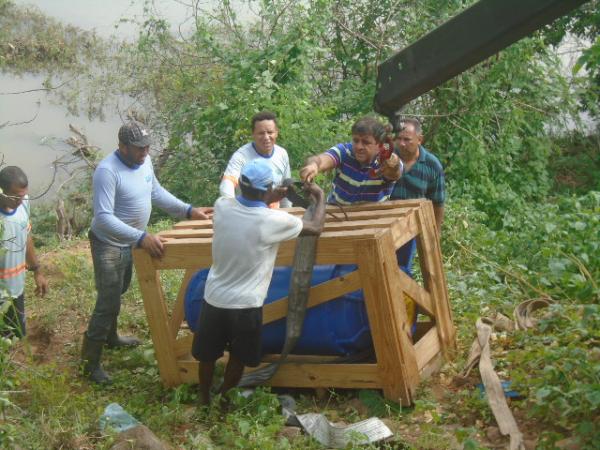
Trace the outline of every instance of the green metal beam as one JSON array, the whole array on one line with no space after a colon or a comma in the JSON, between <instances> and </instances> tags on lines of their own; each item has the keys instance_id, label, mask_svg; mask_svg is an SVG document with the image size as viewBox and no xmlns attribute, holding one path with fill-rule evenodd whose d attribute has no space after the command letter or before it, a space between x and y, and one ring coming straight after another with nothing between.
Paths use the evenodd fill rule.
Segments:
<instances>
[{"instance_id":1,"label":"green metal beam","mask_svg":"<svg viewBox=\"0 0 600 450\"><path fill-rule=\"evenodd\" d=\"M378 67L377 90L374 101L375 110L389 117L410 101L438 86L447 80L457 75L582 4L588 0L481 0L464 11L384 62Z\"/></svg>"}]
</instances>

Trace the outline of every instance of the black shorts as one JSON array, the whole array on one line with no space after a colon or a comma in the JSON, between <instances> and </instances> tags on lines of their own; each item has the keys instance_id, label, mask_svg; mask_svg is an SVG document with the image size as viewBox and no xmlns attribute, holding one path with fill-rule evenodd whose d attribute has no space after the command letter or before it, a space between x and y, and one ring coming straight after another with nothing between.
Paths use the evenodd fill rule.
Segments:
<instances>
[{"instance_id":1,"label":"black shorts","mask_svg":"<svg viewBox=\"0 0 600 450\"><path fill-rule=\"evenodd\" d=\"M261 354L262 307L255 308L237 309L218 308L209 304L203 299L199 317L197 330L194 334L192 349L192 354L198 361L209 362L215 361L221 357L226 349L246 366L255 367L260 364Z\"/></svg>"}]
</instances>

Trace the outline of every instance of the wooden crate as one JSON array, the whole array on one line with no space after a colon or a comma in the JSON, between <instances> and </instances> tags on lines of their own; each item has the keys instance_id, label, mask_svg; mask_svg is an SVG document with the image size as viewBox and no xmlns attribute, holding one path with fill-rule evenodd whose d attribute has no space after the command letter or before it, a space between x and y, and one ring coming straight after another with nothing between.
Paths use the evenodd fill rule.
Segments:
<instances>
[{"instance_id":1,"label":"wooden crate","mask_svg":"<svg viewBox=\"0 0 600 450\"><path fill-rule=\"evenodd\" d=\"M313 307L358 289L363 289L375 353L376 362L345 364L318 363L325 357L292 355L269 382L271 386L296 387L381 388L386 398L407 405L412 403L420 379L435 370L444 355L448 356L455 347L455 335L438 237L431 202L424 200L412 200L360 205L344 208L346 216L337 207L329 206L324 232L319 238L316 258L317 264L357 264L356 271L311 287L308 307ZM173 229L159 234L169 239L162 259L153 259L144 250L134 249L133 256L161 377L166 386L175 386L182 383L197 383L198 364L191 355L192 334L183 324L185 290L190 279L197 270L211 266L212 221L180 221ZM417 247L424 285L420 285L398 269L394 251L414 237L418 238ZM159 270L185 269L183 282L170 313L160 281ZM430 322L420 323L414 344L410 333L411 325L406 312L404 296L411 297L430 318ZM286 317L287 312L287 297L264 306L264 324ZM296 240L280 244L276 265L291 266ZM301 215L304 210L300 208L289 208L290 214ZM274 360L275 356L266 354L262 364Z\"/></svg>"}]
</instances>

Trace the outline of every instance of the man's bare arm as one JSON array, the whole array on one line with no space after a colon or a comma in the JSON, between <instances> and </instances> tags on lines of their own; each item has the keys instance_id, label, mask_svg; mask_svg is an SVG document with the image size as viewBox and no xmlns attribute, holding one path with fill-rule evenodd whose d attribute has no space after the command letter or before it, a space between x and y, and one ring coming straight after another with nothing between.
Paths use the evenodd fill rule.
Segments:
<instances>
[{"instance_id":1,"label":"man's bare arm","mask_svg":"<svg viewBox=\"0 0 600 450\"><path fill-rule=\"evenodd\" d=\"M324 193L320 187L314 183L309 183L305 188L310 195L315 205L314 213L311 219L303 219L303 227L300 235L319 235L323 230L325 218L325 197Z\"/></svg>"},{"instance_id":2,"label":"man's bare arm","mask_svg":"<svg viewBox=\"0 0 600 450\"><path fill-rule=\"evenodd\" d=\"M335 166L335 161L331 157L324 153L309 157L306 162L304 166L300 170L299 174L301 181L312 182L318 173L327 171L332 170Z\"/></svg>"}]
</instances>

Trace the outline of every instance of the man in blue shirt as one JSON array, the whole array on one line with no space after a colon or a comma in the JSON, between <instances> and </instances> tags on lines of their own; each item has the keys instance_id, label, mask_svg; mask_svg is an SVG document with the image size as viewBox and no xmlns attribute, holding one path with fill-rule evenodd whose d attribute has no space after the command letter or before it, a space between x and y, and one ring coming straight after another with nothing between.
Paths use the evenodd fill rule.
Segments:
<instances>
[{"instance_id":1,"label":"man in blue shirt","mask_svg":"<svg viewBox=\"0 0 600 450\"><path fill-rule=\"evenodd\" d=\"M155 177L151 160L148 156L151 139L150 131L141 123L132 120L121 127L118 134L119 142L118 149L103 159L95 170L93 178L93 200L94 214L89 235L96 282L97 296L96 304L83 340L82 351L83 374L96 383L110 383L110 378L102 368L100 362L103 346L112 348L138 345L140 341L132 337L120 337L117 333L117 321L121 303L121 296L128 289L132 274L132 259L131 250L133 246L143 248L154 257L161 257L164 249L162 239L145 231L154 204L174 217L193 219L208 219L212 208L195 208L179 200L163 188Z\"/></svg>"}]
</instances>

